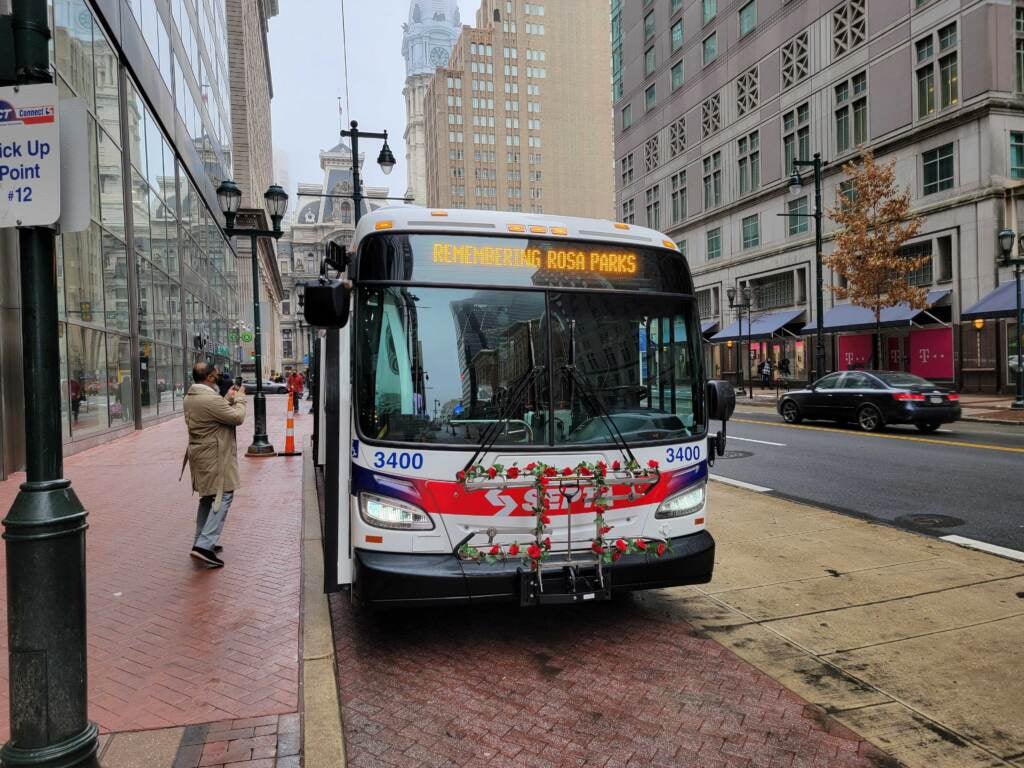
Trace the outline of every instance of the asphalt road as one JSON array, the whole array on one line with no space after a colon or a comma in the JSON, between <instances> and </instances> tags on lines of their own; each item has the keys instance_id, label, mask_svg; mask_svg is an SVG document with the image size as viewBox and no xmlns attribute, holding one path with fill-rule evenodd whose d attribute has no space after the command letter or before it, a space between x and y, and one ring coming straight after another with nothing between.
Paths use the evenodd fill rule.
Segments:
<instances>
[{"instance_id":1,"label":"asphalt road","mask_svg":"<svg viewBox=\"0 0 1024 768\"><path fill-rule=\"evenodd\" d=\"M926 437L912 427L894 426L875 434L866 434L853 427L842 427L822 422L787 426L772 409L740 405L728 427L727 453L711 468L712 475L760 486L777 495L809 502L935 536L955 535L1024 552L1024 427L965 422L946 425L938 432Z\"/></svg>"}]
</instances>

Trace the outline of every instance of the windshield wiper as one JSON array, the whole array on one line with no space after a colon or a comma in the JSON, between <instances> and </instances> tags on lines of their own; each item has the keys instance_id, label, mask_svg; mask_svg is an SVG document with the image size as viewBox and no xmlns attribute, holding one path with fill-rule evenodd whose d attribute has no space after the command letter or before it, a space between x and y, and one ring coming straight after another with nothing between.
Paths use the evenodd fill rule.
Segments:
<instances>
[{"instance_id":1,"label":"windshield wiper","mask_svg":"<svg viewBox=\"0 0 1024 768\"><path fill-rule=\"evenodd\" d=\"M496 419L489 424L482 434L481 439L474 453L464 467L464 471L468 471L475 463L478 457L487 453L496 441L504 425L508 422L512 412L527 390L540 374L545 370L545 366L537 365L530 369L510 392L507 399L500 409Z\"/></svg>"},{"instance_id":2,"label":"windshield wiper","mask_svg":"<svg viewBox=\"0 0 1024 768\"><path fill-rule=\"evenodd\" d=\"M635 457L600 398L596 395L590 384L574 364L569 363L562 366L562 371L568 374L580 391L582 399L592 412L597 413L600 420L604 423L616 446L631 465L637 465Z\"/></svg>"}]
</instances>

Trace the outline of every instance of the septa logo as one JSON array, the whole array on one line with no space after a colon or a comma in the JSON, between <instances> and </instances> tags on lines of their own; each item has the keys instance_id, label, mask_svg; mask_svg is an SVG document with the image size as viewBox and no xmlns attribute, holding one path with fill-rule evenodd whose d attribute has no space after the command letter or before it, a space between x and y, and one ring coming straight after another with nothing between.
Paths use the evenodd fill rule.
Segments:
<instances>
[{"instance_id":1,"label":"septa logo","mask_svg":"<svg viewBox=\"0 0 1024 768\"><path fill-rule=\"evenodd\" d=\"M55 119L55 108L51 105L16 108L9 102L0 100L0 123L6 123L10 124L19 123L27 125L36 124L53 123Z\"/></svg>"}]
</instances>

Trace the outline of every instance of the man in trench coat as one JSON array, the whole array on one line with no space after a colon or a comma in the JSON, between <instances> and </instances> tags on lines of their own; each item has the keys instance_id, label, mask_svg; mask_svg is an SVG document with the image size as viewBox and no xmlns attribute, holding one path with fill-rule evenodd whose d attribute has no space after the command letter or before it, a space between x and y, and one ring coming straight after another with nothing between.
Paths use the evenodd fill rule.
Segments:
<instances>
[{"instance_id":1,"label":"man in trench coat","mask_svg":"<svg viewBox=\"0 0 1024 768\"><path fill-rule=\"evenodd\" d=\"M219 541L234 492L240 486L235 429L244 422L246 409L244 389L232 386L224 397L219 396L218 387L219 370L211 363L199 362L194 365L192 373L194 382L184 399L184 414L189 436L186 460L190 468L193 490L200 495L194 544L190 555L210 567L223 567L224 561L217 555L222 549Z\"/></svg>"}]
</instances>

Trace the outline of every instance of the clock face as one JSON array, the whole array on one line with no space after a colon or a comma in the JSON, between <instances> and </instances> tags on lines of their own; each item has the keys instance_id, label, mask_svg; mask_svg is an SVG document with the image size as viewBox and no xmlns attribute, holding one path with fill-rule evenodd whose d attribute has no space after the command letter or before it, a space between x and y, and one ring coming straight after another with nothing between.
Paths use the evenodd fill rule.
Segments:
<instances>
[{"instance_id":1,"label":"clock face","mask_svg":"<svg viewBox=\"0 0 1024 768\"><path fill-rule=\"evenodd\" d=\"M442 47L435 47L431 49L429 57L430 64L435 67L441 67L447 64L449 56L446 50Z\"/></svg>"}]
</instances>

